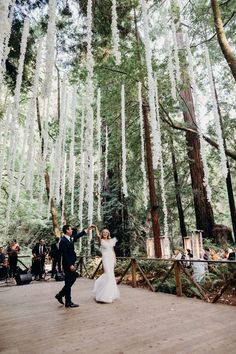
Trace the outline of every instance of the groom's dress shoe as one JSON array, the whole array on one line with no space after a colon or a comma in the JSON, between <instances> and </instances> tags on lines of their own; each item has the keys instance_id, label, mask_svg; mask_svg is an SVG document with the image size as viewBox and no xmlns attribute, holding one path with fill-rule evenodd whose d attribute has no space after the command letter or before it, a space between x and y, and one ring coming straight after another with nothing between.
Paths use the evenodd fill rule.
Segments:
<instances>
[{"instance_id":1,"label":"groom's dress shoe","mask_svg":"<svg viewBox=\"0 0 236 354\"><path fill-rule=\"evenodd\" d=\"M67 303L66 302L65 307L69 308L68 307L72 308L79 307L79 305L77 304L75 304L71 302L72 303Z\"/></svg>"},{"instance_id":2,"label":"groom's dress shoe","mask_svg":"<svg viewBox=\"0 0 236 354\"><path fill-rule=\"evenodd\" d=\"M64 305L64 303L61 295L60 294L56 294L55 297L58 301L60 304Z\"/></svg>"}]
</instances>

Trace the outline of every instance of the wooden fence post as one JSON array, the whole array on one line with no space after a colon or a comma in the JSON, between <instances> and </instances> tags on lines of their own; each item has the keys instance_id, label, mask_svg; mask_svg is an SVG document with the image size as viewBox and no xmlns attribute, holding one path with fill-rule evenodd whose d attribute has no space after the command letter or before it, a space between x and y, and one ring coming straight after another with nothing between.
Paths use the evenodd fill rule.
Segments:
<instances>
[{"instance_id":1,"label":"wooden fence post","mask_svg":"<svg viewBox=\"0 0 236 354\"><path fill-rule=\"evenodd\" d=\"M175 261L174 264L175 275L176 283L176 292L177 296L182 296L182 290L181 273L181 267L178 261Z\"/></svg>"},{"instance_id":2,"label":"wooden fence post","mask_svg":"<svg viewBox=\"0 0 236 354\"><path fill-rule=\"evenodd\" d=\"M132 258L131 261L132 278L132 287L135 288L136 288L137 284L136 281L136 277L137 263L135 258Z\"/></svg>"}]
</instances>

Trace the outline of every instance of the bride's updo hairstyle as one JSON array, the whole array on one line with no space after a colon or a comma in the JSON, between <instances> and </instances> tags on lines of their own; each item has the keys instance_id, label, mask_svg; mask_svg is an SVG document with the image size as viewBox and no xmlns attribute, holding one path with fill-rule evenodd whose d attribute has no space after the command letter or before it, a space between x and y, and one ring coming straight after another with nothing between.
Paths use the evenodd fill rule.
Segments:
<instances>
[{"instance_id":1,"label":"bride's updo hairstyle","mask_svg":"<svg viewBox=\"0 0 236 354\"><path fill-rule=\"evenodd\" d=\"M110 239L111 238L110 233L110 231L108 229L104 228L101 232L101 239L105 238L104 237L104 231L107 231L108 234L107 239Z\"/></svg>"}]
</instances>

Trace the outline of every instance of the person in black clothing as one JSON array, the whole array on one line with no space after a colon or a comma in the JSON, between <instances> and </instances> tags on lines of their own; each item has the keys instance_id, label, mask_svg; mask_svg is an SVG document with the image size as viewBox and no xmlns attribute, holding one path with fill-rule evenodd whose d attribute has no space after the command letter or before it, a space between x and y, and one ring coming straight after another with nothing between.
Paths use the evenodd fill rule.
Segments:
<instances>
[{"instance_id":1,"label":"person in black clothing","mask_svg":"<svg viewBox=\"0 0 236 354\"><path fill-rule=\"evenodd\" d=\"M72 236L73 231L70 225L63 225L63 232L64 236L60 240L59 248L62 256L62 262L63 268L65 275L65 285L61 290L55 297L59 303L64 304L63 297L65 297L65 307L70 308L74 308L80 306L73 303L71 299L71 288L74 283L76 279L76 270L75 266L76 258L76 254L74 250L74 243L81 237L87 234L88 231L94 227L94 225L89 226L88 229L76 234L73 234L73 239Z\"/></svg>"},{"instance_id":2,"label":"person in black clothing","mask_svg":"<svg viewBox=\"0 0 236 354\"><path fill-rule=\"evenodd\" d=\"M59 247L60 239L61 238L57 237L55 238L55 242L51 245L49 255L52 259L52 270L51 277L53 278L56 273L57 275L57 270L60 274L61 272L61 253Z\"/></svg>"},{"instance_id":3,"label":"person in black clothing","mask_svg":"<svg viewBox=\"0 0 236 354\"><path fill-rule=\"evenodd\" d=\"M35 275L35 279L38 280L42 279L42 276L45 271L44 268L45 260L47 253L47 248L43 239L41 239L34 247L32 251L33 257L32 269L32 273Z\"/></svg>"},{"instance_id":4,"label":"person in black clothing","mask_svg":"<svg viewBox=\"0 0 236 354\"><path fill-rule=\"evenodd\" d=\"M3 252L3 247L0 247L0 263L1 265L5 265L6 263L6 257L4 253Z\"/></svg>"},{"instance_id":5,"label":"person in black clothing","mask_svg":"<svg viewBox=\"0 0 236 354\"><path fill-rule=\"evenodd\" d=\"M236 261L236 246L233 251L229 253L228 258L229 261ZM234 263L232 264L228 264L228 268L230 272L234 272L236 269L236 264Z\"/></svg>"},{"instance_id":6,"label":"person in black clothing","mask_svg":"<svg viewBox=\"0 0 236 354\"><path fill-rule=\"evenodd\" d=\"M10 244L7 249L8 258L9 266L9 276L11 277L15 277L16 273L18 257L18 253L20 252L20 248L16 240L12 240Z\"/></svg>"}]
</instances>

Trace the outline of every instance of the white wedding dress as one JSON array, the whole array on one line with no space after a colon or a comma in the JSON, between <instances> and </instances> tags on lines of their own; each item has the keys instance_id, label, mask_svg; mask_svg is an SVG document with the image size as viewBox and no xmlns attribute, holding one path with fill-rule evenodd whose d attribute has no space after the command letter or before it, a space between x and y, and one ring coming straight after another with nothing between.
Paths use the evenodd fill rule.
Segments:
<instances>
[{"instance_id":1,"label":"white wedding dress","mask_svg":"<svg viewBox=\"0 0 236 354\"><path fill-rule=\"evenodd\" d=\"M118 239L114 238L106 240L102 239L101 244L102 260L104 272L95 282L93 291L95 295L95 299L99 302L110 303L114 300L120 297L120 293L116 283L114 272L115 258L114 254L113 249Z\"/></svg>"}]
</instances>

